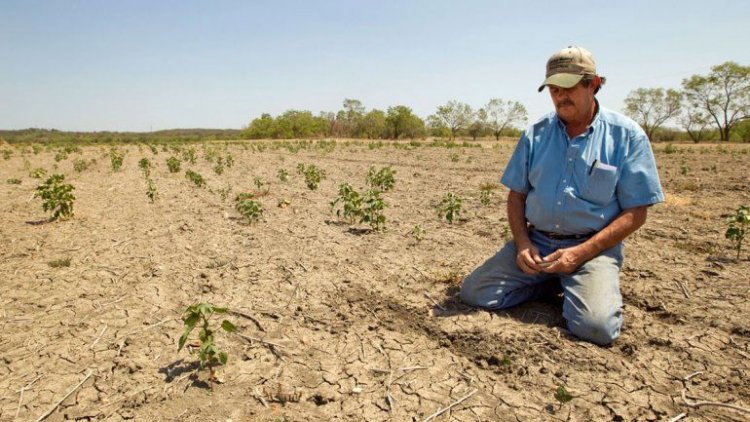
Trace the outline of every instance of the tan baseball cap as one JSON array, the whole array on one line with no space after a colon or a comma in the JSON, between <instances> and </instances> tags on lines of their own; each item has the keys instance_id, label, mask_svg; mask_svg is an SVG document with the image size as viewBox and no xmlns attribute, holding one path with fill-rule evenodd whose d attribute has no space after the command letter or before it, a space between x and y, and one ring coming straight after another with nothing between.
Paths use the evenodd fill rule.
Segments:
<instances>
[{"instance_id":1,"label":"tan baseball cap","mask_svg":"<svg viewBox=\"0 0 750 422\"><path fill-rule=\"evenodd\" d=\"M576 85L586 75L596 75L596 65L592 54L587 50L581 47L574 46L570 46L553 54L547 62L546 69L546 78L538 90L540 92L548 85L552 85L559 86L563 88L570 88ZM606 79L602 77L602 85Z\"/></svg>"}]
</instances>

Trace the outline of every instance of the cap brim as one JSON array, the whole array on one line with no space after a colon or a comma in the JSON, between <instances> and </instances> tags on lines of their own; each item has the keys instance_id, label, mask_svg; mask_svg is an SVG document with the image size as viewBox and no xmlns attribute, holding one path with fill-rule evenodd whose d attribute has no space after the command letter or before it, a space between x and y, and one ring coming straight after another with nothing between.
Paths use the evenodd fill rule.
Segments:
<instances>
[{"instance_id":1,"label":"cap brim","mask_svg":"<svg viewBox=\"0 0 750 422\"><path fill-rule=\"evenodd\" d=\"M550 85L558 86L564 88L572 88L582 80L584 76L579 74L558 73L551 76L547 78L539 88L538 91L541 92L545 86Z\"/></svg>"}]
</instances>

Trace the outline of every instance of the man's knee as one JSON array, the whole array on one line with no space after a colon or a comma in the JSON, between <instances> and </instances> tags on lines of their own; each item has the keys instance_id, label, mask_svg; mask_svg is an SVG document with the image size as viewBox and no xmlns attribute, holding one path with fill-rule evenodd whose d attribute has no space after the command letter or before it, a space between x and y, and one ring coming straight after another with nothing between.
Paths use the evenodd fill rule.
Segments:
<instances>
[{"instance_id":1,"label":"man's knee","mask_svg":"<svg viewBox=\"0 0 750 422\"><path fill-rule=\"evenodd\" d=\"M480 293L480 285L479 281L480 277L476 276L476 271L467 276L463 281L460 287L460 297L461 301L471 306L480 307L486 307L485 301L482 300L482 296Z\"/></svg>"},{"instance_id":2,"label":"man's knee","mask_svg":"<svg viewBox=\"0 0 750 422\"><path fill-rule=\"evenodd\" d=\"M577 338L600 345L608 345L612 343L619 337L622 320L621 311L613 313L587 313L568 320L568 328Z\"/></svg>"}]
</instances>

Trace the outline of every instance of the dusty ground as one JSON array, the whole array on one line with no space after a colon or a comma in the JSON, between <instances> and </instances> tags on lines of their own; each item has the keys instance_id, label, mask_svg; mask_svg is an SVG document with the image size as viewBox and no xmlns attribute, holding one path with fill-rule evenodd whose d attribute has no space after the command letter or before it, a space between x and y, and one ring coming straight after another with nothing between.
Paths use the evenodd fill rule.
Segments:
<instances>
[{"instance_id":1,"label":"dusty ground","mask_svg":"<svg viewBox=\"0 0 750 422\"><path fill-rule=\"evenodd\" d=\"M293 153L284 149L259 151L234 144L228 147L236 163L219 177L204 158L204 146L196 145L198 162L170 175L164 161L172 153L128 146L123 169L113 173L104 147L86 147L57 164L54 151L33 152L5 145L14 153L0 164L0 420L35 420L54 408L47 420L79 419L308 421L313 420L421 420L469 395L435 420L669 420L685 412L687 420L748 420L747 412L710 405L690 408L682 398L750 407L750 327L748 323L750 289L748 252L737 262L724 236L725 214L750 203L749 146L724 147L679 145L677 153L667 154L657 145L657 158L668 202L652 209L647 225L627 242L622 282L626 320L621 338L610 348L601 348L569 338L557 303L529 303L503 313L476 311L456 302L458 281L502 246L505 234L505 188L497 189L489 207L479 203L480 184L496 182L515 144L509 141L476 148L378 148L340 143L333 152L312 148ZM195 373L196 356L177 349L182 309L199 301L210 301L245 314L228 315L242 333L217 336L218 346L229 353L223 384L207 389L205 371ZM370 233L337 221L328 208L340 183L347 181L361 189L369 166L391 165L397 171L395 190L386 193L386 232ZM41 181L28 175L37 166L64 175L76 188L75 217L66 221L31 225L47 217L32 192ZM249 226L234 210L232 198L241 191L254 190L254 176L270 183L262 220ZM464 198L461 220L451 225L438 219L434 206L448 190ZM318 165L328 174L318 191L309 191L295 169L298 163ZM151 159L158 198L150 205L137 161L144 157ZM183 176L186 168L200 172L209 183L200 189ZM75 172L72 163L79 158L98 161L86 171ZM561 406L553 394L563 385L574 398ZM417 223L427 232L419 243L411 234ZM70 258L70 266L52 267L49 262ZM285 184L276 175L282 167L291 174ZM285 198L291 205L276 207Z\"/></svg>"}]
</instances>

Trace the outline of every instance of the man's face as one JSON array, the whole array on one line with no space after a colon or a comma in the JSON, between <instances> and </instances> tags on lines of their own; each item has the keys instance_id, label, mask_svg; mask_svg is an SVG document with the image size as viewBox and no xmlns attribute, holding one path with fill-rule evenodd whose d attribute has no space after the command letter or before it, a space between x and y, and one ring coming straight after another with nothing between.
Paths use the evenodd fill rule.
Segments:
<instances>
[{"instance_id":1,"label":"man's face","mask_svg":"<svg viewBox=\"0 0 750 422\"><path fill-rule=\"evenodd\" d=\"M567 123L587 123L591 116L594 99L595 84L591 82L586 86L580 82L571 88L564 88L552 85L548 86L551 98L555 106L557 114L561 119Z\"/></svg>"}]
</instances>

